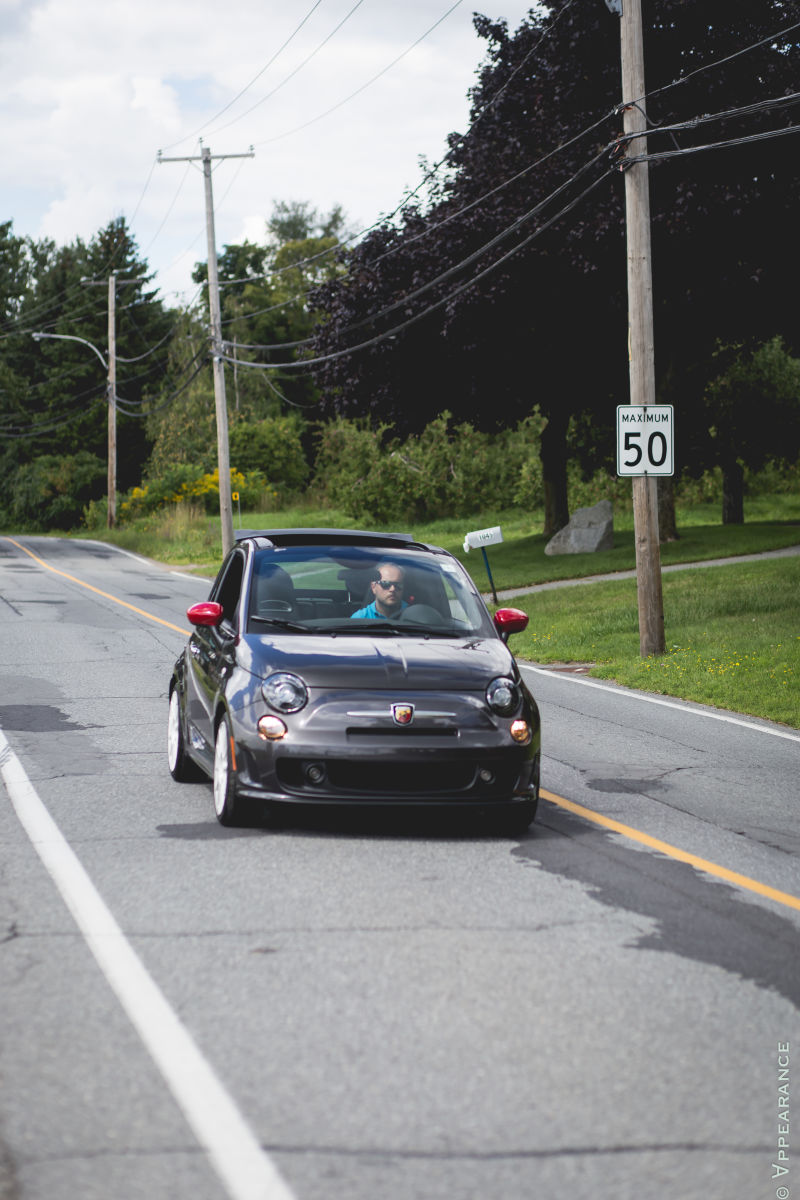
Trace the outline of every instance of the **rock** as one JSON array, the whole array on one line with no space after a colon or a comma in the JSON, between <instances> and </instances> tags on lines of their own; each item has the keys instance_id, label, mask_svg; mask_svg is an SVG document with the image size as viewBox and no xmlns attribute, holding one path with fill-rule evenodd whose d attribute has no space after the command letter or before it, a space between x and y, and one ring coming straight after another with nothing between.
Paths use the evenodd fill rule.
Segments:
<instances>
[{"instance_id":1,"label":"rock","mask_svg":"<svg viewBox=\"0 0 800 1200\"><path fill-rule=\"evenodd\" d=\"M591 507L577 509L568 524L554 535L545 547L545 554L550 555L585 553L613 548L613 507L610 501L604 500Z\"/></svg>"}]
</instances>

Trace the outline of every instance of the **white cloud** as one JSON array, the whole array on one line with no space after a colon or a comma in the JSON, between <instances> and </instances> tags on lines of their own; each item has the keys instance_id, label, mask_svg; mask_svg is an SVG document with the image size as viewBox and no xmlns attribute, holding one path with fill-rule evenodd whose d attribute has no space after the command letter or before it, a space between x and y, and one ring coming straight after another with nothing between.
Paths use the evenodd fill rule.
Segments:
<instances>
[{"instance_id":1,"label":"white cloud","mask_svg":"<svg viewBox=\"0 0 800 1200\"><path fill-rule=\"evenodd\" d=\"M138 0L0 0L0 119L3 129L6 210L0 220L13 220L16 233L65 242L92 234L123 213L164 290L190 289L191 264L205 257L204 202L200 172L181 163L154 164L159 148L172 157L198 153L198 132L215 155L238 153L255 144L256 158L215 162L214 183L218 245L262 236L274 199L305 199L323 212L340 202L352 222L363 228L393 209L419 181L418 157L434 161L444 153L448 132L464 127L468 112L466 94L485 49L471 26L472 3L463 3L430 35L354 99L340 103L412 45L449 7L448 0L366 0L324 47L316 49L353 6L353 0L325 0L291 38L313 4L257 0ZM523 0L488 0L480 9L516 27L530 6ZM264 67L291 37L268 70Z\"/></svg>"}]
</instances>

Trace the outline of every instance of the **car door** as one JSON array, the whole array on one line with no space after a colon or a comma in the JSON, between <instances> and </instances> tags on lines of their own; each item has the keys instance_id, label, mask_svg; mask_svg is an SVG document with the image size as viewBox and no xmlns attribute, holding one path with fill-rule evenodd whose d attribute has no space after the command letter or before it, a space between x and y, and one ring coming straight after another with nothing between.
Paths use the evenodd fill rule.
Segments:
<instances>
[{"instance_id":1,"label":"car door","mask_svg":"<svg viewBox=\"0 0 800 1200\"><path fill-rule=\"evenodd\" d=\"M246 558L243 550L237 548L231 554L213 587L209 599L220 604L223 610L222 618L216 627L197 626L192 634L188 645L187 662L187 709L190 741L193 747L207 757L213 756L214 734L214 718L219 695L224 692L225 682L231 673L234 664Z\"/></svg>"}]
</instances>

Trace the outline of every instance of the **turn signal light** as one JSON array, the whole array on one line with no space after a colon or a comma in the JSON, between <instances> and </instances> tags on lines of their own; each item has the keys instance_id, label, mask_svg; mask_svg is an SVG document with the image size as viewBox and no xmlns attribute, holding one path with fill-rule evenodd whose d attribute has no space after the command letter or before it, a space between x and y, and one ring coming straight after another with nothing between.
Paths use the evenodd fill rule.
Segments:
<instances>
[{"instance_id":1,"label":"turn signal light","mask_svg":"<svg viewBox=\"0 0 800 1200\"><path fill-rule=\"evenodd\" d=\"M288 732L286 724L279 717L271 715L265 715L260 718L258 722L258 731L261 738L268 741L274 741L281 740Z\"/></svg>"},{"instance_id":2,"label":"turn signal light","mask_svg":"<svg viewBox=\"0 0 800 1200\"><path fill-rule=\"evenodd\" d=\"M531 739L531 728L527 721L519 719L513 721L510 726L510 733L513 740L521 744L527 744Z\"/></svg>"}]
</instances>

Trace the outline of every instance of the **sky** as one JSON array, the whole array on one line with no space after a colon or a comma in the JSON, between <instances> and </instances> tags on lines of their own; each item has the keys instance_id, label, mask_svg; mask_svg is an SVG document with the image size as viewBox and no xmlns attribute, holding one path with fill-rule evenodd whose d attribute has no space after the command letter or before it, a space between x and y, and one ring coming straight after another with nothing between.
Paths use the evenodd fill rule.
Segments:
<instances>
[{"instance_id":1,"label":"sky","mask_svg":"<svg viewBox=\"0 0 800 1200\"><path fill-rule=\"evenodd\" d=\"M363 230L394 210L422 178L421 157L434 164L444 155L447 134L467 128L468 94L486 50L471 24L474 10L506 22L513 32L523 21L533 0L223 0L0 0L0 142L3 161L0 221L12 220L14 234L66 244L78 237L88 240L113 219L124 216L167 304L188 303L197 292L190 278L194 263L206 260L205 203L201 164L157 160L199 155L203 145L214 155L243 155L254 149L254 156L214 161L213 184L217 246L265 239L265 224L276 201L306 201L324 215L340 203L352 230Z\"/></svg>"}]
</instances>

